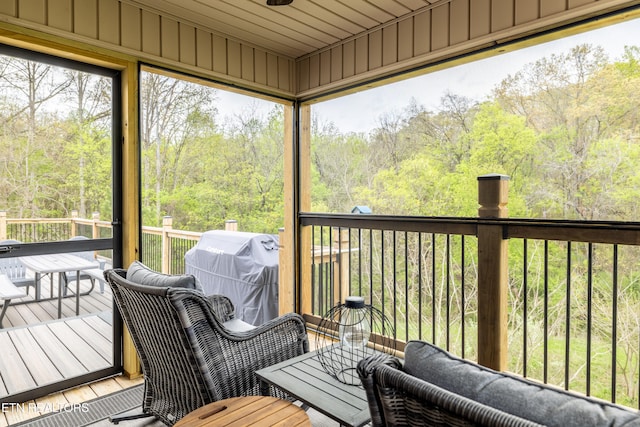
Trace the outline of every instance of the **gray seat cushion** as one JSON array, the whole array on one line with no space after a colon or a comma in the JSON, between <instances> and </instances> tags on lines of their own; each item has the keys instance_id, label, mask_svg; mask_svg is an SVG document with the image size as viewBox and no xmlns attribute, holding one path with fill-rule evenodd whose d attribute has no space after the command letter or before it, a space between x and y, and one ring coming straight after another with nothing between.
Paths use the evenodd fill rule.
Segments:
<instances>
[{"instance_id":1,"label":"gray seat cushion","mask_svg":"<svg viewBox=\"0 0 640 427\"><path fill-rule=\"evenodd\" d=\"M133 261L127 270L126 279L132 282L148 286L165 287L177 287L197 290L203 293L203 288L195 276L189 274L179 275L173 275L163 274L150 269L139 261Z\"/></svg>"},{"instance_id":2,"label":"gray seat cushion","mask_svg":"<svg viewBox=\"0 0 640 427\"><path fill-rule=\"evenodd\" d=\"M405 372L453 392L492 407L547 426L569 427L604 426L640 426L640 417L637 411L627 409L602 401L586 397L509 374L495 371L454 356L441 349L422 341L410 341L405 348Z\"/></svg>"},{"instance_id":3,"label":"gray seat cushion","mask_svg":"<svg viewBox=\"0 0 640 427\"><path fill-rule=\"evenodd\" d=\"M256 326L247 323L239 319L235 318L230 320L223 323L223 326L227 329L233 332L245 332L250 331L256 328Z\"/></svg>"}]
</instances>

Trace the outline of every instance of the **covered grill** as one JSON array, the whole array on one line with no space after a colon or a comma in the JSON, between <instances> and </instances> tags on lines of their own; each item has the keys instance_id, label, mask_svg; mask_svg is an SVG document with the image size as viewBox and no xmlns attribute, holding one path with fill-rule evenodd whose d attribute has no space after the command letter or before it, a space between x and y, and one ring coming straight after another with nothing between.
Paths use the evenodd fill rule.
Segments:
<instances>
[{"instance_id":1,"label":"covered grill","mask_svg":"<svg viewBox=\"0 0 640 427\"><path fill-rule=\"evenodd\" d=\"M218 230L204 232L197 245L185 254L185 272L196 276L202 284L206 295L222 294L230 298L236 308L236 317L253 325L259 325L278 316L278 278L279 244L277 235Z\"/></svg>"}]
</instances>

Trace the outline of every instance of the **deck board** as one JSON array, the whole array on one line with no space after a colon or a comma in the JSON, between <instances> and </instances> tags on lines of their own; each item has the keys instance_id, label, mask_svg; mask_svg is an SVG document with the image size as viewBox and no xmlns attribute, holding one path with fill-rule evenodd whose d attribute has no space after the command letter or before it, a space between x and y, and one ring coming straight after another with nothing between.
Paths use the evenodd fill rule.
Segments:
<instances>
[{"instance_id":1,"label":"deck board","mask_svg":"<svg viewBox=\"0 0 640 427\"><path fill-rule=\"evenodd\" d=\"M90 322L86 322L84 318L78 318L76 319L72 319L65 322L74 332L80 338L90 347L94 350L110 365L112 361L111 355L112 351L112 340L106 338L96 331Z\"/></svg>"},{"instance_id":2,"label":"deck board","mask_svg":"<svg viewBox=\"0 0 640 427\"><path fill-rule=\"evenodd\" d=\"M73 353L89 371L100 370L109 366L109 362L88 343L78 335L78 333L65 322L51 322L48 326Z\"/></svg>"},{"instance_id":3,"label":"deck board","mask_svg":"<svg viewBox=\"0 0 640 427\"><path fill-rule=\"evenodd\" d=\"M0 402L15 394L63 380L80 376L91 371L107 368L111 365L113 357L111 320L113 303L111 290L105 286L105 292L100 294L98 284L88 295L81 295L79 316L75 311L75 295L71 292L62 301L62 319L57 319L57 299L35 302L33 292L21 299L17 299L9 306L3 323L6 328L0 329L0 346L2 353L0 360ZM45 277L42 282L42 296L50 297L50 281ZM89 291L91 285L90 280L82 280L81 292ZM54 295L58 294L56 285Z\"/></svg>"},{"instance_id":4,"label":"deck board","mask_svg":"<svg viewBox=\"0 0 640 427\"><path fill-rule=\"evenodd\" d=\"M94 329L94 330L111 343L112 337L112 326L110 322L108 322L103 318L99 316L90 316L88 317L84 317L83 320Z\"/></svg>"},{"instance_id":5,"label":"deck board","mask_svg":"<svg viewBox=\"0 0 640 427\"><path fill-rule=\"evenodd\" d=\"M20 392L15 389L9 391L5 386L5 381L15 388L18 381L24 381L25 376L35 376L27 388L25 384L19 385L22 391L43 385L47 381L51 381L51 373L34 368L30 371L26 367L40 362L49 367L54 366L60 376L65 379L74 378L90 372L85 366L89 363L82 359L87 354L73 350L61 340L66 338L55 334L49 323L66 323L66 332L74 331L78 340L85 336L93 336L89 341L94 341L93 356L100 351L104 353L100 358L104 357L111 361L114 352L110 346L112 338L112 312L113 302L110 288L105 285L105 291L102 295L97 284L90 294L81 296L79 317L75 313L75 295L63 299L62 319L57 319L57 300L33 302L34 292L30 288L30 294L25 298L13 300L7 311L3 324L5 328L0 330L0 346L2 354L0 358L0 401L13 402L11 395ZM66 403L78 403L102 395L142 383L144 378L129 379L123 376L119 376L48 395L34 400L39 403L51 402ZM0 427L10 425L40 415L37 411L7 411L0 414ZM42 282L42 296L50 297L50 280L46 276ZM85 292L90 289L90 281L84 280L80 291ZM12 337L20 342L17 349L13 343ZM40 359L44 353L50 362ZM31 301L23 304L12 304L21 301ZM28 350L27 355L21 350ZM87 329L84 332L76 329Z\"/></svg>"},{"instance_id":6,"label":"deck board","mask_svg":"<svg viewBox=\"0 0 640 427\"><path fill-rule=\"evenodd\" d=\"M38 304L34 304L28 305L22 304L24 305L16 305L15 310L20 314L21 322L24 322L24 324L31 324L40 323L42 319L50 317L46 312L43 307ZM19 323L14 320L12 323L13 324Z\"/></svg>"},{"instance_id":7,"label":"deck board","mask_svg":"<svg viewBox=\"0 0 640 427\"><path fill-rule=\"evenodd\" d=\"M34 379L38 384L49 383L62 380L64 378L55 365L40 346L28 328L19 328L8 332L14 344L16 349L19 354L29 354L29 362L26 366Z\"/></svg>"},{"instance_id":8,"label":"deck board","mask_svg":"<svg viewBox=\"0 0 640 427\"><path fill-rule=\"evenodd\" d=\"M46 351L53 364L57 367L58 371L66 378L74 377L88 372L84 365L50 329L45 325L41 325L29 328L41 347Z\"/></svg>"},{"instance_id":9,"label":"deck board","mask_svg":"<svg viewBox=\"0 0 640 427\"><path fill-rule=\"evenodd\" d=\"M0 334L0 348L2 348L3 356L0 360L0 372L2 372L2 379L9 393L22 391L31 389L37 385L23 360L22 356L15 347L8 333Z\"/></svg>"}]
</instances>

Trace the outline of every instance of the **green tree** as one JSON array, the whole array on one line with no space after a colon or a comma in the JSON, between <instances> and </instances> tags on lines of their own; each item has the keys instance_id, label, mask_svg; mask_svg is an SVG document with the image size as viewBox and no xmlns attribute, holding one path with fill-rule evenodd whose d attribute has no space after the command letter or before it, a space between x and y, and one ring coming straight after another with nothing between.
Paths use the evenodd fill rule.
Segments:
<instances>
[{"instance_id":1,"label":"green tree","mask_svg":"<svg viewBox=\"0 0 640 427\"><path fill-rule=\"evenodd\" d=\"M70 173L59 184L68 191L69 200L66 205L77 210L80 218L89 218L94 211L100 213L102 218L111 218L112 213L111 168L111 145L112 109L111 84L110 79L88 73L72 70L65 70L64 74L70 83L65 92L65 96L71 110L64 124L66 142L61 142L64 152L65 165L63 169Z\"/></svg>"},{"instance_id":2,"label":"green tree","mask_svg":"<svg viewBox=\"0 0 640 427\"><path fill-rule=\"evenodd\" d=\"M362 204L356 189L364 183L370 183L377 169L374 165L378 162L375 157L380 154L369 146L363 134L352 133L344 135L331 123L320 123L316 119L312 127L313 131L312 140L312 163L314 179L312 193L312 199L315 209L325 205L325 210L332 212L350 212L354 206Z\"/></svg>"},{"instance_id":3,"label":"green tree","mask_svg":"<svg viewBox=\"0 0 640 427\"><path fill-rule=\"evenodd\" d=\"M49 212L60 213L61 207L57 199L58 192L56 188L52 188L43 173L56 166L50 164L50 159L59 157L59 147L49 142L57 139L55 135L59 130L56 125L57 117L53 114L45 112L48 105L56 101L69 85L70 81L55 67L45 64L7 56L0 56L0 86L6 95L5 102L8 108L3 115L7 152L13 153L5 164L9 179L5 181L9 195L8 199L13 202L10 207L18 217L27 217L45 215Z\"/></svg>"},{"instance_id":4,"label":"green tree","mask_svg":"<svg viewBox=\"0 0 640 427\"><path fill-rule=\"evenodd\" d=\"M141 80L141 134L142 156L142 200L146 224L160 225L163 215L162 200L164 196L174 190L181 175L178 170L182 155L191 148L191 141L201 133L203 122L215 123L214 117L216 112L213 103L215 96L215 89L172 77L150 72L143 72Z\"/></svg>"}]
</instances>

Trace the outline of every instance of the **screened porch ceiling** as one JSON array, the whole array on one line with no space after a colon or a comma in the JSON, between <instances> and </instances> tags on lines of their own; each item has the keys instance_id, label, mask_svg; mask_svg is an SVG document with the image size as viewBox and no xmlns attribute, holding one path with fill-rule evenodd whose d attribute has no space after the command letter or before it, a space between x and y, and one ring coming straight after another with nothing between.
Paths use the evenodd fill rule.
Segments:
<instances>
[{"instance_id":1,"label":"screened porch ceiling","mask_svg":"<svg viewBox=\"0 0 640 427\"><path fill-rule=\"evenodd\" d=\"M427 8L450 2L450 0L295 0L288 6L267 6L266 0L130 0L129 3L191 21L198 25L215 30L219 33L281 55L295 59L393 22Z\"/></svg>"}]
</instances>

